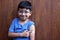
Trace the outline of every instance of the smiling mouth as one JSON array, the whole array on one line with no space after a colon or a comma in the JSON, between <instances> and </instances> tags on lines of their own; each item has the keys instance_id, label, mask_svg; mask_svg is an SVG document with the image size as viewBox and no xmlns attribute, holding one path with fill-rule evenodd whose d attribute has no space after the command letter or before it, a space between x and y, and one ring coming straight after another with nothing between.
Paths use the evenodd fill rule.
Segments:
<instances>
[{"instance_id":1,"label":"smiling mouth","mask_svg":"<svg viewBox=\"0 0 60 40\"><path fill-rule=\"evenodd\" d=\"M20 17L27 17L27 15L20 15Z\"/></svg>"},{"instance_id":2,"label":"smiling mouth","mask_svg":"<svg viewBox=\"0 0 60 40\"><path fill-rule=\"evenodd\" d=\"M21 20L26 20L27 19L27 15L21 15L19 16Z\"/></svg>"}]
</instances>

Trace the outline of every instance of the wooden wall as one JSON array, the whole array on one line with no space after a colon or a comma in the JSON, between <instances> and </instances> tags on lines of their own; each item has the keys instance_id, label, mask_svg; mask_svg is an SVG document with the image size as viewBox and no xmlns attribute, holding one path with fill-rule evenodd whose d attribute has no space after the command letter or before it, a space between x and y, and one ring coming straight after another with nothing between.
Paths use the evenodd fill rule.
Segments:
<instances>
[{"instance_id":1,"label":"wooden wall","mask_svg":"<svg viewBox=\"0 0 60 40\"><path fill-rule=\"evenodd\" d=\"M31 19L35 22L36 28L36 40L60 40L60 0L27 0L30 1L32 3L33 7L33 15L32 13ZM13 18L17 16L16 13L17 15L17 6L20 1L23 1L21 0L0 0L0 40L10 40L10 38L8 38L8 34L7 36L9 26Z\"/></svg>"}]
</instances>

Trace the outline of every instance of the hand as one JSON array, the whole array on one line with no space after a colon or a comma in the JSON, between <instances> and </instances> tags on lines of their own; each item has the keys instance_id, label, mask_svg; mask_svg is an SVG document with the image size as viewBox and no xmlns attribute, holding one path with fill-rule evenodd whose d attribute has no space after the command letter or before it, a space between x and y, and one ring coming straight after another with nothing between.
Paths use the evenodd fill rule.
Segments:
<instances>
[{"instance_id":1,"label":"hand","mask_svg":"<svg viewBox=\"0 0 60 40\"><path fill-rule=\"evenodd\" d=\"M24 38L25 37L29 37L29 33L31 33L27 30L26 29L23 33Z\"/></svg>"}]
</instances>

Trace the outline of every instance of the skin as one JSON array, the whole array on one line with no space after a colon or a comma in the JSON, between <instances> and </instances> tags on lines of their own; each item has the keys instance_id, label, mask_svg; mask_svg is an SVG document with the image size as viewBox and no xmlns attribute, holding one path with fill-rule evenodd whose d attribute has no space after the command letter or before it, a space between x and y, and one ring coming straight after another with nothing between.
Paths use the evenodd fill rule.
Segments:
<instances>
[{"instance_id":1,"label":"skin","mask_svg":"<svg viewBox=\"0 0 60 40\"><path fill-rule=\"evenodd\" d=\"M26 30L24 32L20 33L8 32L8 36L11 37L29 37L30 35L30 40L35 40L35 27L36 26L32 25L31 24L30 31ZM28 21L27 20L31 15L31 11L29 9L23 8L25 9L21 9L18 11L18 16L19 16L20 20L19 23L23 24ZM23 10L23 13L20 13L19 11L22 10ZM25 11L28 11L27 14L24 14Z\"/></svg>"}]
</instances>

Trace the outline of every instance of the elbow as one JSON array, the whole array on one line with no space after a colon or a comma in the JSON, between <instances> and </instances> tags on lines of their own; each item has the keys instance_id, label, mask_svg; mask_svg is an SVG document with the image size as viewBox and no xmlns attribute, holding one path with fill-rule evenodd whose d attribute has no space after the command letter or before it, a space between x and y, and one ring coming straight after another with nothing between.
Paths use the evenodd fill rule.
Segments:
<instances>
[{"instance_id":1,"label":"elbow","mask_svg":"<svg viewBox=\"0 0 60 40\"><path fill-rule=\"evenodd\" d=\"M11 33L8 33L8 37L11 37Z\"/></svg>"}]
</instances>

